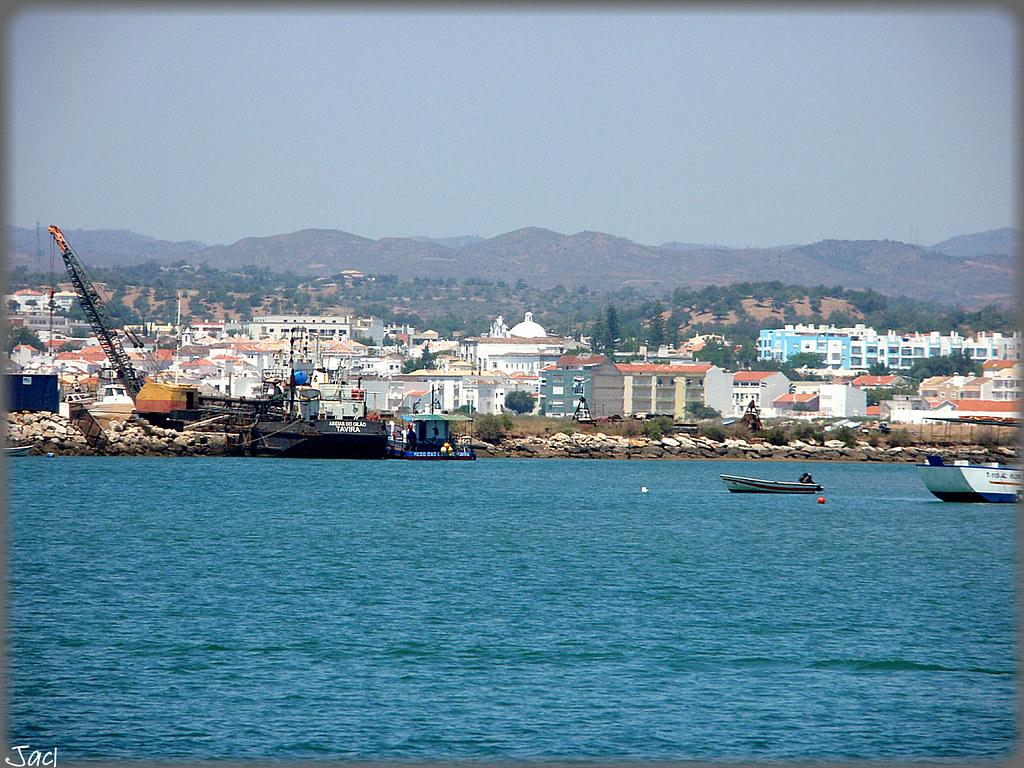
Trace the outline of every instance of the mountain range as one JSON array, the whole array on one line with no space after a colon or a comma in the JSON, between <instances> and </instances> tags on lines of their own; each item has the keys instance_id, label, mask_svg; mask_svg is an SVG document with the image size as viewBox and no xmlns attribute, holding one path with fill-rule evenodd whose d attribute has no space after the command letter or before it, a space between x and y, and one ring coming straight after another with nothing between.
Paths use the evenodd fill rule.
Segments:
<instances>
[{"instance_id":1,"label":"mountain range","mask_svg":"<svg viewBox=\"0 0 1024 768\"><path fill-rule=\"evenodd\" d=\"M195 241L164 241L120 230L67 230L64 235L87 266L116 267L151 260L163 263L181 261L231 270L253 265L273 271L290 271L307 276L330 276L346 269L411 278L474 278L542 286L559 285L607 290L627 286L657 292L677 286L697 287L747 281L777 280L792 285L840 285L846 288L872 288L882 293L974 307L990 303L1012 305L1016 303L1016 252L1020 233L1012 227L960 236L929 247L888 240L823 240L812 244L743 248L671 242L653 247L604 233L587 231L569 235L531 226L487 238L469 236L448 238L388 237L375 240L338 230L312 229L266 237L248 237L229 245L208 246ZM39 255L35 229L9 227L9 265L34 264L46 271L50 240L44 229Z\"/></svg>"}]
</instances>

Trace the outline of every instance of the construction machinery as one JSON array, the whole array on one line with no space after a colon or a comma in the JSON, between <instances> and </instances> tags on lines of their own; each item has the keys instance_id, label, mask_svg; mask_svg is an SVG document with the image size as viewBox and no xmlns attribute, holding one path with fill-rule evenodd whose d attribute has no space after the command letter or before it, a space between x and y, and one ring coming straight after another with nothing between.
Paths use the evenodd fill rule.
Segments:
<instances>
[{"instance_id":1,"label":"construction machinery","mask_svg":"<svg viewBox=\"0 0 1024 768\"><path fill-rule=\"evenodd\" d=\"M753 432L760 432L764 430L760 415L760 410L757 405L756 401L752 398L749 403L743 416L740 421L747 426Z\"/></svg>"},{"instance_id":2,"label":"construction machinery","mask_svg":"<svg viewBox=\"0 0 1024 768\"><path fill-rule=\"evenodd\" d=\"M115 329L102 299L89 278L81 261L70 246L59 227L52 225L47 228L60 253L85 315L95 335L104 351L117 377L125 387L129 395L134 399L144 384L144 377L136 371L129 358ZM140 340L134 335L125 330L125 334L137 348L142 345Z\"/></svg>"}]
</instances>

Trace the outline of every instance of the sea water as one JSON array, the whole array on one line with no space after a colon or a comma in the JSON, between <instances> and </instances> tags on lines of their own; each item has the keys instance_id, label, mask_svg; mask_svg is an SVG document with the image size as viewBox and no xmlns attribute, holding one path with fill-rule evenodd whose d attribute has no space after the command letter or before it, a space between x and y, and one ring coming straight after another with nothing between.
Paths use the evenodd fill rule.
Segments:
<instances>
[{"instance_id":1,"label":"sea water","mask_svg":"<svg viewBox=\"0 0 1024 768\"><path fill-rule=\"evenodd\" d=\"M788 760L1006 758L1017 748L1017 644L1016 506L949 504L931 498L910 465L700 461L482 460L472 463L258 459L33 457L9 461L9 740L72 758L609 759ZM793 481L806 469L825 487L823 497L729 494L717 476L722 472Z\"/></svg>"}]
</instances>

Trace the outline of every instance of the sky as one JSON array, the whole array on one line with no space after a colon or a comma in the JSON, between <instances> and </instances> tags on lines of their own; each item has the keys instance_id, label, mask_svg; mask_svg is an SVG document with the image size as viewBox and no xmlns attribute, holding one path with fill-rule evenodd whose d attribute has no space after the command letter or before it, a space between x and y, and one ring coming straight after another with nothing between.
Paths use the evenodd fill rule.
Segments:
<instances>
[{"instance_id":1,"label":"sky","mask_svg":"<svg viewBox=\"0 0 1024 768\"><path fill-rule=\"evenodd\" d=\"M1016 225L1016 19L992 7L959 11L802 9L777 12L740 5L716 12L695 7L515 9L437 6L291 11L276 8L235 10L26 9L5 19L7 222L30 227L55 223L67 229L126 229L154 237L219 244L312 228L341 229L364 237L494 235L532 225L567 234L593 229L651 245L670 241L755 247L839 239L891 239L929 245L960 234Z\"/></svg>"}]
</instances>

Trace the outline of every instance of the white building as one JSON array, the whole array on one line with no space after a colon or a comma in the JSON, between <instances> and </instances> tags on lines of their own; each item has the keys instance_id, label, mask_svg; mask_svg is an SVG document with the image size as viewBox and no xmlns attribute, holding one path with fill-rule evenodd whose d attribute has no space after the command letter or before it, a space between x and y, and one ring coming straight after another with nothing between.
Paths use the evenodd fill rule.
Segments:
<instances>
[{"instance_id":1,"label":"white building","mask_svg":"<svg viewBox=\"0 0 1024 768\"><path fill-rule=\"evenodd\" d=\"M847 384L839 384L823 383L818 387L819 411L823 416L835 418L865 417L867 408L866 393L860 389Z\"/></svg>"},{"instance_id":2,"label":"white building","mask_svg":"<svg viewBox=\"0 0 1024 768\"><path fill-rule=\"evenodd\" d=\"M776 371L739 371L732 374L731 412L733 416L741 416L746 410L752 400L765 416L771 416L772 405L776 398L788 392L790 381L783 373Z\"/></svg>"},{"instance_id":3,"label":"white building","mask_svg":"<svg viewBox=\"0 0 1024 768\"><path fill-rule=\"evenodd\" d=\"M1015 361L1000 361L992 360L983 364L983 374L992 381L991 395L992 399L1005 401L1009 400L1018 401L1024 396L1024 388L1022 388L1022 380L1024 372L1024 366Z\"/></svg>"},{"instance_id":4,"label":"white building","mask_svg":"<svg viewBox=\"0 0 1024 768\"><path fill-rule=\"evenodd\" d=\"M555 364L573 342L569 339L549 336L544 328L533 320L533 313L526 312L523 321L509 329L502 316L497 317L487 335L462 339L459 345L459 354L463 359L471 362L481 375L495 372L536 374L545 366Z\"/></svg>"},{"instance_id":5,"label":"white building","mask_svg":"<svg viewBox=\"0 0 1024 768\"><path fill-rule=\"evenodd\" d=\"M352 325L351 317L347 315L332 316L328 315L313 316L301 315L267 315L253 318L249 325L249 337L255 340L266 339L289 339L294 329L304 329L301 335L311 338L318 338L324 341L338 341L350 337Z\"/></svg>"},{"instance_id":6,"label":"white building","mask_svg":"<svg viewBox=\"0 0 1024 768\"><path fill-rule=\"evenodd\" d=\"M362 372L366 375L370 375L385 378L397 375L401 373L404 359L401 355L391 354L374 357L365 357L362 361Z\"/></svg>"},{"instance_id":7,"label":"white building","mask_svg":"<svg viewBox=\"0 0 1024 768\"><path fill-rule=\"evenodd\" d=\"M384 336L384 327L379 318L361 318L348 315L267 315L254 318L248 325L248 334L253 340L266 339L290 339L293 329L303 329L302 336L307 339L325 341L339 341L356 336L371 338L375 344L381 344Z\"/></svg>"}]
</instances>

